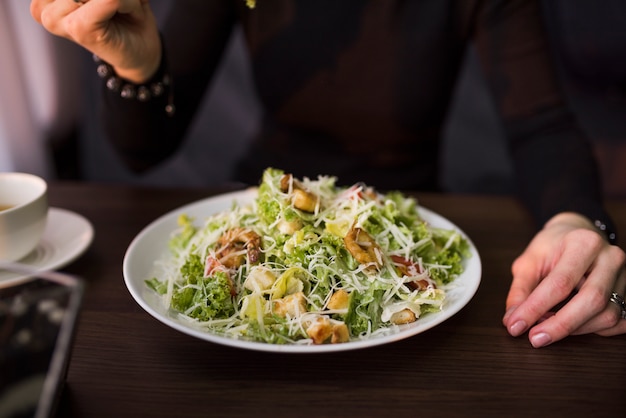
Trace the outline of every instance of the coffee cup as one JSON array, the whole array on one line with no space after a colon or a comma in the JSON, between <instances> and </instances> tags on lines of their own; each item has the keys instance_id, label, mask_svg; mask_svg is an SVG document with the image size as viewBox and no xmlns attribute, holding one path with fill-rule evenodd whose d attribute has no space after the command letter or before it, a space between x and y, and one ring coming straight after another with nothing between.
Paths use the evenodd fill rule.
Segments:
<instances>
[{"instance_id":1,"label":"coffee cup","mask_svg":"<svg viewBox=\"0 0 626 418\"><path fill-rule=\"evenodd\" d=\"M41 239L46 225L48 211L47 184L45 180L35 175L25 173L9 172L0 172L0 261L16 261L22 259L34 250Z\"/></svg>"}]
</instances>

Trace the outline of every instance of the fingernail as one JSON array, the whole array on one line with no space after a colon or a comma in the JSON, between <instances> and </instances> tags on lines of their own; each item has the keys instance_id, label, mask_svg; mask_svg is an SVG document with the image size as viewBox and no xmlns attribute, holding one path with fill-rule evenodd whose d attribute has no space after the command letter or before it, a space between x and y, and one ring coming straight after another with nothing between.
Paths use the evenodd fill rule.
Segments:
<instances>
[{"instance_id":1,"label":"fingernail","mask_svg":"<svg viewBox=\"0 0 626 418\"><path fill-rule=\"evenodd\" d=\"M525 331L527 327L527 323L523 320L519 320L509 327L509 331L511 335L516 337L517 336L521 335Z\"/></svg>"},{"instance_id":2,"label":"fingernail","mask_svg":"<svg viewBox=\"0 0 626 418\"><path fill-rule=\"evenodd\" d=\"M545 333L539 333L533 336L532 336L530 341L533 346L533 347L538 348L543 347L550 344L552 340L549 334Z\"/></svg>"},{"instance_id":3,"label":"fingernail","mask_svg":"<svg viewBox=\"0 0 626 418\"><path fill-rule=\"evenodd\" d=\"M511 314L514 312L517 307L518 306L512 306L514 307L510 307L505 313L503 317L503 322L506 323Z\"/></svg>"}]
</instances>

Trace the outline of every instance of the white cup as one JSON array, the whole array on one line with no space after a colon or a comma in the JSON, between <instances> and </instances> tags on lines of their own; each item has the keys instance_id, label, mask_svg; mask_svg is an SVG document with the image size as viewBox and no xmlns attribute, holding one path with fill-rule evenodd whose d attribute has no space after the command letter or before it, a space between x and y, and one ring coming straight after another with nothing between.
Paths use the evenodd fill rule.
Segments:
<instances>
[{"instance_id":1,"label":"white cup","mask_svg":"<svg viewBox=\"0 0 626 418\"><path fill-rule=\"evenodd\" d=\"M46 225L48 210L47 187L46 181L39 177L31 174L11 172L0 172L0 261L16 261L23 258L35 249L41 239Z\"/></svg>"}]
</instances>

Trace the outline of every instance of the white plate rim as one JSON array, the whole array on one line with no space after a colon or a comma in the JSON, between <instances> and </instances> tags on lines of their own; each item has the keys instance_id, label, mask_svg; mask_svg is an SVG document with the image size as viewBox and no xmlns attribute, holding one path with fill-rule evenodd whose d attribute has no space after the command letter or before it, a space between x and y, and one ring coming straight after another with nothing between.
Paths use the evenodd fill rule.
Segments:
<instances>
[{"instance_id":1,"label":"white plate rim","mask_svg":"<svg viewBox=\"0 0 626 418\"><path fill-rule=\"evenodd\" d=\"M257 194L256 188L249 189L216 195L187 204L166 213L145 226L130 243L123 260L123 275L125 284L133 299L149 314L162 323L178 331L203 340L223 345L252 350L285 353L315 353L353 350L386 344L413 336L428 330L452 317L470 302L480 285L482 270L480 256L475 246L467 234L449 220L431 210L419 205L419 213L433 225L456 230L467 240L470 246L471 256L466 262L465 271L454 282L456 286L447 291L447 302L441 312L430 314L409 325L403 326L399 332L375 338L339 344L309 345L280 345L236 339L214 334L203 330L194 329L189 323L185 323L163 312L164 308L155 304L159 303L158 299L145 284L145 280L151 277L151 273L138 278L137 270L152 264L140 259L142 252L149 254L148 247L158 247L162 251L153 257L153 262L167 255L167 241L170 235L164 236L163 231L173 232L176 227L176 220L182 213L196 218L197 223L203 221L197 217L207 217L219 211L228 209L234 201L245 203L251 201ZM162 244L155 244L159 237Z\"/></svg>"},{"instance_id":2,"label":"white plate rim","mask_svg":"<svg viewBox=\"0 0 626 418\"><path fill-rule=\"evenodd\" d=\"M39 271L47 271L60 269L74 261L88 249L94 238L94 227L87 218L75 212L66 209L55 207L49 207L46 225L41 240L35 249L25 257L15 262ZM31 276L20 273L11 273L4 271L0 271L0 284L6 286L20 283ZM73 233L68 235L68 230Z\"/></svg>"}]
</instances>

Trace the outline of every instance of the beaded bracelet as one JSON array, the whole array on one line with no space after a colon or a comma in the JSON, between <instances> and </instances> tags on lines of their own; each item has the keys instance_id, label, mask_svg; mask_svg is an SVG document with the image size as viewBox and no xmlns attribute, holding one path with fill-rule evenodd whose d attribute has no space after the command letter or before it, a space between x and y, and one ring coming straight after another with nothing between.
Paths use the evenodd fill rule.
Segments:
<instances>
[{"instance_id":1,"label":"beaded bracelet","mask_svg":"<svg viewBox=\"0 0 626 418\"><path fill-rule=\"evenodd\" d=\"M141 102L147 102L154 98L162 97L168 89L169 91L168 98L168 102L165 107L165 111L168 116L173 116L175 112L175 107L173 101L173 89L171 77L168 73L164 72L159 76L160 71L157 73L156 80L145 84L139 85L125 81L116 74L112 66L94 54L93 58L97 65L97 72L100 77L105 80L107 89L114 92L118 92L122 98L129 99L136 99Z\"/></svg>"},{"instance_id":2,"label":"beaded bracelet","mask_svg":"<svg viewBox=\"0 0 626 418\"><path fill-rule=\"evenodd\" d=\"M594 222L595 227L599 229L607 238L609 243L613 245L617 245L617 235L615 231L611 230L611 228L604 222L600 220L596 219Z\"/></svg>"}]
</instances>

